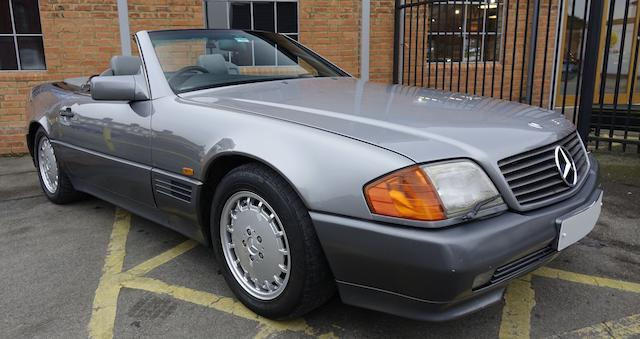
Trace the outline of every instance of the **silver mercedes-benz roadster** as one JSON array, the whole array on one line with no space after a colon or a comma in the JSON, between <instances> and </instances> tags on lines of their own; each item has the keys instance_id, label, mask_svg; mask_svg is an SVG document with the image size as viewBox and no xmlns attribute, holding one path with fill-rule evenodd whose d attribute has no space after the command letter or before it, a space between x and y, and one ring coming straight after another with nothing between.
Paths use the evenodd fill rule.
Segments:
<instances>
[{"instance_id":1,"label":"silver mercedes-benz roadster","mask_svg":"<svg viewBox=\"0 0 640 339\"><path fill-rule=\"evenodd\" d=\"M573 125L558 113L512 102L443 91L359 81L294 40L274 33L234 30L171 30L137 32L138 56L114 56L108 69L99 75L40 85L31 90L27 107L29 119L27 140L45 194L53 203L70 203L86 192L211 246L229 286L241 302L261 316L277 319L297 317L316 308L337 292L344 303L422 320L439 321L459 317L500 301L506 283L541 266L591 231L600 215L602 192L598 185L598 163L586 150Z\"/></svg>"}]
</instances>

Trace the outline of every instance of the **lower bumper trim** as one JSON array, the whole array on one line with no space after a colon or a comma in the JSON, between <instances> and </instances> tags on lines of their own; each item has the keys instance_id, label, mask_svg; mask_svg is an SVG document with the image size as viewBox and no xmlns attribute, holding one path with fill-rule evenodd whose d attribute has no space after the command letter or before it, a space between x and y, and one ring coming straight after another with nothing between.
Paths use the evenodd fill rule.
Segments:
<instances>
[{"instance_id":1,"label":"lower bumper trim","mask_svg":"<svg viewBox=\"0 0 640 339\"><path fill-rule=\"evenodd\" d=\"M555 250L550 246L548 246L514 261L497 268L489 281L485 284L477 288L472 289L475 291L483 289L500 283L506 281L530 271L534 268L542 265L547 262L552 260L559 252Z\"/></svg>"},{"instance_id":2,"label":"lower bumper trim","mask_svg":"<svg viewBox=\"0 0 640 339\"><path fill-rule=\"evenodd\" d=\"M452 303L435 303L393 293L386 291L350 283L338 282L337 284L342 301L347 304L396 315L420 321L439 322L454 320L490 306L501 301L504 292L504 288L499 288L488 292L476 297L463 300Z\"/></svg>"}]
</instances>

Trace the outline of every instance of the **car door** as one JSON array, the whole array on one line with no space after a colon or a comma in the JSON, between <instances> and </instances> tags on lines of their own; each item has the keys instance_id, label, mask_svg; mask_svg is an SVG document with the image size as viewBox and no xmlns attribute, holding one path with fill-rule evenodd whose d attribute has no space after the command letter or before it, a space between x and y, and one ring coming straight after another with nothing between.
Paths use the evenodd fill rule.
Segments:
<instances>
[{"instance_id":1,"label":"car door","mask_svg":"<svg viewBox=\"0 0 640 339\"><path fill-rule=\"evenodd\" d=\"M73 183L77 188L134 210L145 208L154 208L155 204L150 186L151 166L150 133L151 122L150 113L151 101L101 101L93 100L90 95L76 95L63 102L59 109L58 126L59 130L58 141L62 160L70 175Z\"/></svg>"}]
</instances>

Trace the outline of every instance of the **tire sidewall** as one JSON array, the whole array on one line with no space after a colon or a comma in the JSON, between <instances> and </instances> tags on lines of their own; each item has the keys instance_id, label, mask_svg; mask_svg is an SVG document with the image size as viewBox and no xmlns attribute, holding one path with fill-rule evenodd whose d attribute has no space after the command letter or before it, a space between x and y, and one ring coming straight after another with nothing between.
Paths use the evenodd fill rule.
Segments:
<instances>
[{"instance_id":1,"label":"tire sidewall","mask_svg":"<svg viewBox=\"0 0 640 339\"><path fill-rule=\"evenodd\" d=\"M296 308L303 292L305 279L305 260L304 235L299 225L300 221L298 215L292 211L287 201L286 193L274 182L265 178L254 172L242 171L233 171L220 182L213 200L211 219L211 231L212 243L217 261L220 266L225 279L238 298L257 313L272 318L279 318L285 316ZM228 265L222 249L219 224L223 207L227 200L234 194L241 191L250 191L265 199L279 217L288 240L290 266L289 279L284 291L274 299L265 301L255 298L242 288L235 278Z\"/></svg>"}]
</instances>

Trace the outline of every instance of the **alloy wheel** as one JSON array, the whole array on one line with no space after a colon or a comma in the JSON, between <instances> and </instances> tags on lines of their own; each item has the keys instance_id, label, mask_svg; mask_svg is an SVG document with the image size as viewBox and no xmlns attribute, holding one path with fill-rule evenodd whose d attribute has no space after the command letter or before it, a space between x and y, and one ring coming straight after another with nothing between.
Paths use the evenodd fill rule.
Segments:
<instances>
[{"instance_id":1,"label":"alloy wheel","mask_svg":"<svg viewBox=\"0 0 640 339\"><path fill-rule=\"evenodd\" d=\"M41 178L46 190L51 194L55 194L58 188L58 184L59 178L58 173L59 171L54 150L48 138L43 136L39 141L38 150L38 166Z\"/></svg>"},{"instance_id":2,"label":"alloy wheel","mask_svg":"<svg viewBox=\"0 0 640 339\"><path fill-rule=\"evenodd\" d=\"M220 235L223 253L227 264L235 279L245 291L254 297L261 300L272 300L278 297L285 289L289 280L291 264L291 259L289 253L289 246L286 234L279 217L265 199L252 192L246 191L240 191L228 198L222 210L220 224Z\"/></svg>"}]
</instances>

